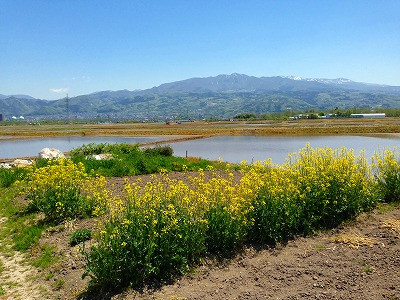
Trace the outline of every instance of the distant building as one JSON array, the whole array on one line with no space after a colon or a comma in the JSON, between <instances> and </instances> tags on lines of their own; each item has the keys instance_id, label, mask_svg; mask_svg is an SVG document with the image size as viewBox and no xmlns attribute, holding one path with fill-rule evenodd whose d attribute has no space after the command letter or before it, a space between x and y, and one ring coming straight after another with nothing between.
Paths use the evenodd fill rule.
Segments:
<instances>
[{"instance_id":1,"label":"distant building","mask_svg":"<svg viewBox=\"0 0 400 300\"><path fill-rule=\"evenodd\" d=\"M5 120L5 116L4 118L3 114L0 114L0 122Z\"/></svg>"},{"instance_id":2,"label":"distant building","mask_svg":"<svg viewBox=\"0 0 400 300\"><path fill-rule=\"evenodd\" d=\"M351 114L350 117L353 118L385 118L386 116L386 114L384 113L366 113L362 114Z\"/></svg>"}]
</instances>

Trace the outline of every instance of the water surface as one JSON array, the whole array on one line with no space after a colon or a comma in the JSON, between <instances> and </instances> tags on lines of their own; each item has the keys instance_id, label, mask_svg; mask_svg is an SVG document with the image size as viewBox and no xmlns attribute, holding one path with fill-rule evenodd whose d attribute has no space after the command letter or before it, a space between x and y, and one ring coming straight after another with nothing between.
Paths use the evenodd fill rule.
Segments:
<instances>
[{"instance_id":1,"label":"water surface","mask_svg":"<svg viewBox=\"0 0 400 300\"><path fill-rule=\"evenodd\" d=\"M375 151L387 147L393 147L400 146L400 135L393 134L373 137L365 136L316 136L272 137L238 136L215 137L204 139L179 142L170 145L174 150L175 155L181 156L185 156L187 151L188 156L201 157L206 159L217 160L220 158L224 161L235 163L240 163L243 159L249 162L271 158L274 163L284 163L288 153L297 152L308 143L314 148L321 147L340 148L344 146L347 148L353 148L357 155L363 149L367 157L371 157Z\"/></svg>"},{"instance_id":2,"label":"water surface","mask_svg":"<svg viewBox=\"0 0 400 300\"><path fill-rule=\"evenodd\" d=\"M348 148L353 148L356 153L365 150L366 156L369 157L373 155L374 151L388 147L393 147L400 146L400 136L396 134L371 136L311 136L277 137L233 136L222 136L171 143L175 155L184 157L187 151L188 156L201 157L206 159L215 160L221 159L232 163L238 163L244 160L249 162L271 158L274 163L283 163L288 154L292 152L296 152L308 143L313 147L322 147L339 148L344 146ZM8 158L28 156L36 156L41 149L45 147L53 147L65 152L84 144L95 143L130 143L149 142L166 139L166 136L125 137L113 137L78 137L44 138L24 140L0 140L0 158Z\"/></svg>"},{"instance_id":3,"label":"water surface","mask_svg":"<svg viewBox=\"0 0 400 300\"><path fill-rule=\"evenodd\" d=\"M165 137L159 136L129 137L117 137L113 136L107 137L100 137L70 136L72 137L50 138L38 138L23 140L0 140L0 158L11 158L29 156L36 156L40 150L46 147L58 149L64 152L69 151L74 148L81 146L84 144L95 143L131 143L131 144L157 141L165 139Z\"/></svg>"}]
</instances>

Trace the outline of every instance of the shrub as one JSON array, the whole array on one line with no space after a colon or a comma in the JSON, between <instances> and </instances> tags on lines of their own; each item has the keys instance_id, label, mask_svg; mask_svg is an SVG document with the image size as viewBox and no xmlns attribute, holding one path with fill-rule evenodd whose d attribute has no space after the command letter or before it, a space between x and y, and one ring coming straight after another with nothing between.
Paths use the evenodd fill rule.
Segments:
<instances>
[{"instance_id":1,"label":"shrub","mask_svg":"<svg viewBox=\"0 0 400 300\"><path fill-rule=\"evenodd\" d=\"M379 185L382 199L386 202L396 202L400 201L400 154L397 149L394 151L390 150L386 150L380 153L376 153L373 157L374 167L374 171L375 177Z\"/></svg>"},{"instance_id":2,"label":"shrub","mask_svg":"<svg viewBox=\"0 0 400 300\"><path fill-rule=\"evenodd\" d=\"M82 164L75 164L71 161L66 159L59 159L61 160L49 162L47 166L35 170L26 178L29 182L26 188L26 197L29 201L28 209L32 211L39 211L44 213L47 220L54 222L60 222L66 219L82 216L90 216L97 203L95 197L91 197L90 193L88 189L97 187L102 184L104 180L98 180L94 183L90 183L87 175Z\"/></svg>"},{"instance_id":3,"label":"shrub","mask_svg":"<svg viewBox=\"0 0 400 300\"><path fill-rule=\"evenodd\" d=\"M132 144L122 143L118 144L100 143L99 144L93 143L89 143L91 144L81 146L74 149L70 151L71 156L82 155L86 156L88 155L92 155L104 153L123 154L129 154L142 152L139 147L139 144Z\"/></svg>"},{"instance_id":4,"label":"shrub","mask_svg":"<svg viewBox=\"0 0 400 300\"><path fill-rule=\"evenodd\" d=\"M202 257L209 255L216 255L222 257L230 256L247 242L256 242L264 244L274 244L288 239L299 234L305 235L322 228L330 228L374 206L378 200L375 183L366 159L362 155L356 156L349 150L314 149L308 146L289 158L287 162L280 166L268 162L241 167L243 175L239 183L235 183L233 173L215 173L211 179L206 180L203 172L191 179L189 183L169 179L167 175L158 180L152 178L143 188L138 184L126 185L126 203L119 201L107 203L105 216L95 246L85 254L87 262L86 276L90 276L92 285L119 287L142 284L148 280L161 280L171 278L184 272Z\"/></svg>"},{"instance_id":5,"label":"shrub","mask_svg":"<svg viewBox=\"0 0 400 300\"><path fill-rule=\"evenodd\" d=\"M83 242L91 239L92 235L92 230L88 229L77 229L72 235L70 239L70 245L73 246L77 245Z\"/></svg>"},{"instance_id":6,"label":"shrub","mask_svg":"<svg viewBox=\"0 0 400 300\"><path fill-rule=\"evenodd\" d=\"M168 146L157 146L152 148L148 148L144 149L144 153L146 154L153 155L170 156L174 155L173 154L173 150L171 146L167 145Z\"/></svg>"}]
</instances>

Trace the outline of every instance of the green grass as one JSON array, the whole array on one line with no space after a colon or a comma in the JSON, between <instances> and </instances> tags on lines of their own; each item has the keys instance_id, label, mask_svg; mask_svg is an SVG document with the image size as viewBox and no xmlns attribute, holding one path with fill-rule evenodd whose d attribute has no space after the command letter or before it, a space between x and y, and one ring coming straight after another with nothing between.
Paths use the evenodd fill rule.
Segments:
<instances>
[{"instance_id":1,"label":"green grass","mask_svg":"<svg viewBox=\"0 0 400 300\"><path fill-rule=\"evenodd\" d=\"M160 146L153 148L140 149L138 145L122 144L90 144L85 146L79 147L71 151L71 157L74 163L82 162L87 173L102 175L108 177L120 177L125 176L157 173L162 170L171 171L196 171L200 169L205 169L209 166L213 166L217 168L222 168L222 165L209 161L201 159L188 160L188 159L173 156L173 151L171 147L167 146ZM99 154L102 153L111 153L114 159L106 160L100 160L90 159L91 155Z\"/></svg>"},{"instance_id":2,"label":"green grass","mask_svg":"<svg viewBox=\"0 0 400 300\"><path fill-rule=\"evenodd\" d=\"M32 265L38 268L45 269L54 264L58 259L58 258L55 254L56 250L56 246L42 245L41 248L41 253L39 257L35 259L32 263Z\"/></svg>"},{"instance_id":3,"label":"green grass","mask_svg":"<svg viewBox=\"0 0 400 300\"><path fill-rule=\"evenodd\" d=\"M48 281L54 277L55 275L55 273L54 272L50 272L46 274L45 279L47 281Z\"/></svg>"},{"instance_id":4,"label":"green grass","mask_svg":"<svg viewBox=\"0 0 400 300\"><path fill-rule=\"evenodd\" d=\"M46 225L42 223L38 224L32 224L21 229L13 236L14 244L13 248L18 251L24 252L37 243L43 231L46 227ZM21 222L17 222L15 223L19 223Z\"/></svg>"},{"instance_id":5,"label":"green grass","mask_svg":"<svg viewBox=\"0 0 400 300\"><path fill-rule=\"evenodd\" d=\"M57 279L56 279L54 283L53 282L52 286L55 290L59 290L64 286L65 282L63 279L59 278Z\"/></svg>"},{"instance_id":6,"label":"green grass","mask_svg":"<svg viewBox=\"0 0 400 300\"><path fill-rule=\"evenodd\" d=\"M364 266L364 267L363 271L367 274L369 274L373 273L373 267L369 265L368 265Z\"/></svg>"},{"instance_id":7,"label":"green grass","mask_svg":"<svg viewBox=\"0 0 400 300\"><path fill-rule=\"evenodd\" d=\"M399 207L400 206L400 202L392 202L388 203L380 203L377 205L377 209L378 213L383 214L391 211Z\"/></svg>"},{"instance_id":8,"label":"green grass","mask_svg":"<svg viewBox=\"0 0 400 300\"><path fill-rule=\"evenodd\" d=\"M29 170L25 168L14 168L8 169L0 168L0 187L8 187L12 185L15 181L19 180L23 180L29 172Z\"/></svg>"},{"instance_id":9,"label":"green grass","mask_svg":"<svg viewBox=\"0 0 400 300\"><path fill-rule=\"evenodd\" d=\"M0 226L0 233L1 249L5 252L12 251L6 247L6 244L11 244L13 250L24 252L37 243L43 231L47 226L46 224L36 221L35 219L38 215L31 213L25 213L25 209L26 207L14 199L19 194L19 187L14 186L7 188L0 188L0 218L6 218Z\"/></svg>"},{"instance_id":10,"label":"green grass","mask_svg":"<svg viewBox=\"0 0 400 300\"><path fill-rule=\"evenodd\" d=\"M9 217L22 210L22 209L21 205L18 205L14 199L18 194L19 192L19 188L15 186L7 188L1 188L0 186L0 217Z\"/></svg>"}]
</instances>

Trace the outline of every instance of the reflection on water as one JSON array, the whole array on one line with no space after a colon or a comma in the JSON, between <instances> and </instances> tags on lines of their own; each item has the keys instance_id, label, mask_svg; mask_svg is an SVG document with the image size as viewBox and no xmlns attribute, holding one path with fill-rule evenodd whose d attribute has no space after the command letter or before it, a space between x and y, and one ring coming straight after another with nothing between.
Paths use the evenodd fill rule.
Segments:
<instances>
[{"instance_id":1,"label":"reflection on water","mask_svg":"<svg viewBox=\"0 0 400 300\"><path fill-rule=\"evenodd\" d=\"M178 156L185 156L187 150L188 156L200 157L213 160L221 159L228 162L237 163L243 160L247 160L249 162L271 158L274 163L283 163L288 153L296 152L308 143L313 147L322 147L339 148L344 146L348 148L353 148L356 154L365 149L366 156L369 157L373 155L374 151L388 147L393 147L400 146L400 137L394 134L390 135L386 134L381 136L317 136L307 137L303 136L289 137L268 137L238 136L216 137L178 142L170 144L174 150L174 154ZM165 139L165 137L159 137L150 136L148 137L75 137L49 138L25 140L16 140L10 141L4 140L0 140L0 158L6 158L28 156L35 156L43 147L51 147L59 149L62 151L68 151L83 144L94 143L130 143L147 142Z\"/></svg>"},{"instance_id":2,"label":"reflection on water","mask_svg":"<svg viewBox=\"0 0 400 300\"><path fill-rule=\"evenodd\" d=\"M135 137L87 137L67 136L69 137L55 138L43 138L24 140L0 140L0 158L10 158L28 156L36 156L43 147L55 148L65 152L84 144L95 143L129 143L133 144L138 143L156 141L166 139L163 137L157 136Z\"/></svg>"},{"instance_id":3,"label":"reflection on water","mask_svg":"<svg viewBox=\"0 0 400 300\"><path fill-rule=\"evenodd\" d=\"M347 148L353 148L357 155L363 149L367 157L373 156L374 151L388 147L393 147L400 146L400 139L398 135L393 135L389 138L386 134L384 138L367 136L316 136L308 137L304 136L288 137L253 137L255 136L216 137L199 140L193 140L171 144L175 154L179 156L185 156L187 150L189 156L200 157L213 160L217 160L220 158L225 161L237 163L243 160L249 162L271 158L274 163L284 163L288 153L296 152L308 143L314 148L321 147L339 148L344 146Z\"/></svg>"}]
</instances>

